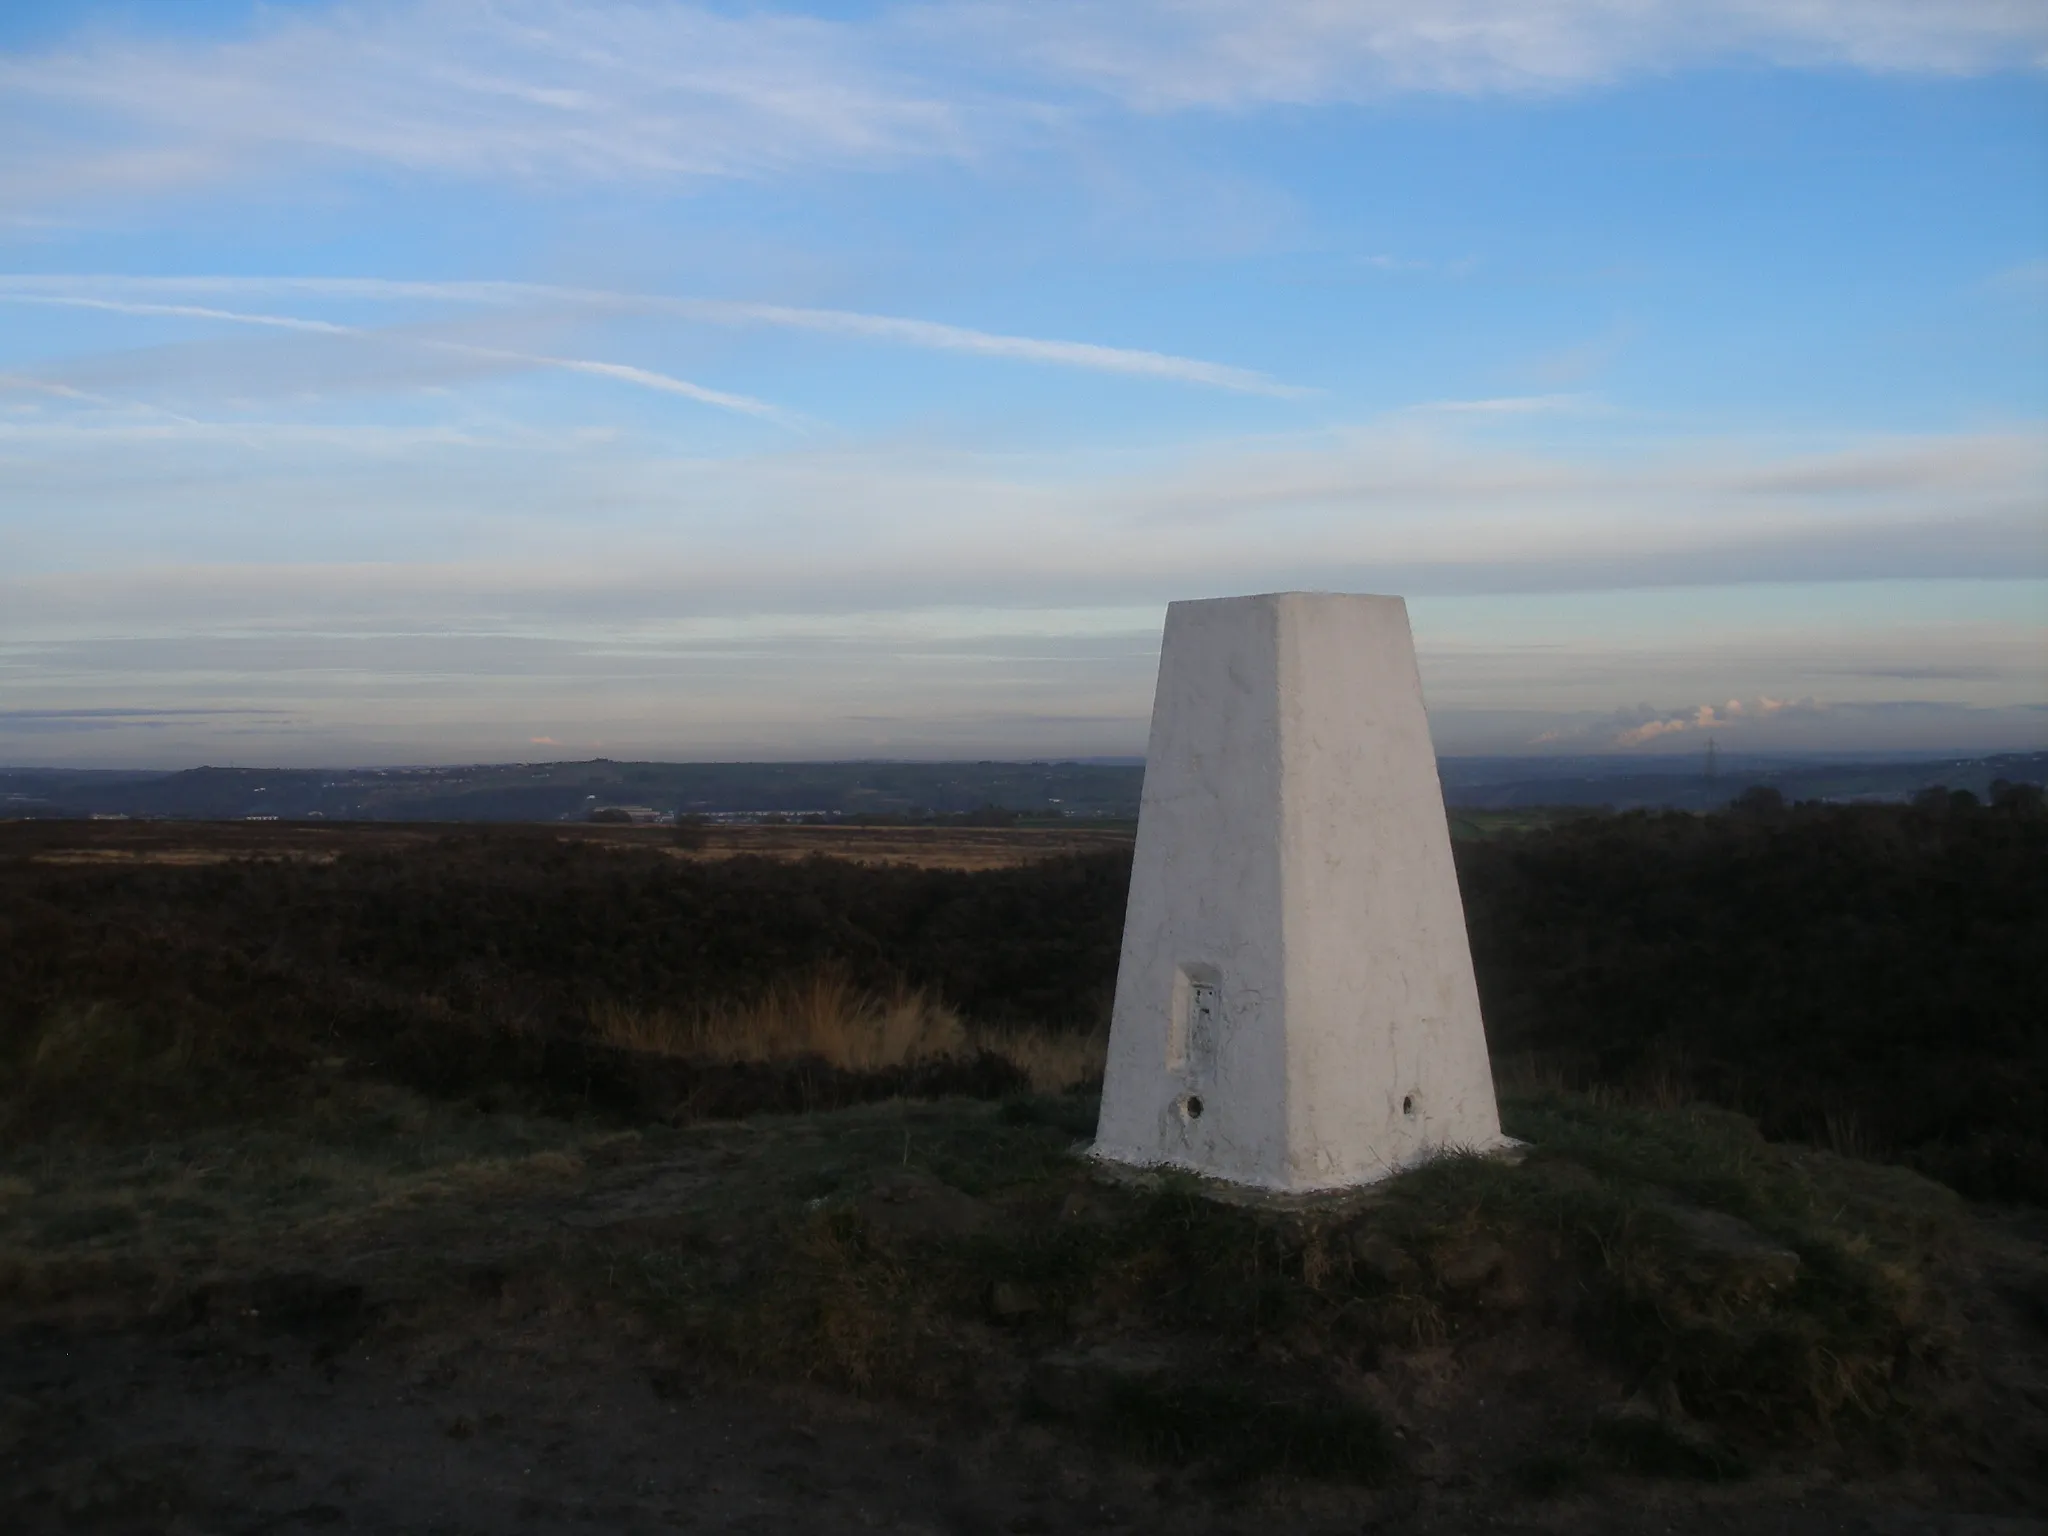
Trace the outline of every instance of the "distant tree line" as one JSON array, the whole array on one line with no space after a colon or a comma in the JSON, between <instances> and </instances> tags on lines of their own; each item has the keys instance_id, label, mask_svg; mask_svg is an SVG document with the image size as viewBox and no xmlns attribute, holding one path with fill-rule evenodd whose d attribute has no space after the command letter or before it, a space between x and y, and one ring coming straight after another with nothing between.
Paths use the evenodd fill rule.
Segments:
<instances>
[{"instance_id":1,"label":"distant tree line","mask_svg":"<svg viewBox=\"0 0 2048 1536\"><path fill-rule=\"evenodd\" d=\"M1709 1098L1755 1113L1768 1132L1911 1161L1978 1194L2048 1200L2048 833L2039 786L2000 785L1988 807L1966 792L1927 790L1909 806L1788 805L1771 789L1745 791L1725 816L1639 813L1573 822L1540 834L1461 844L1457 854L1489 1033L1497 1064L1527 1060L1570 1081Z\"/></svg>"}]
</instances>

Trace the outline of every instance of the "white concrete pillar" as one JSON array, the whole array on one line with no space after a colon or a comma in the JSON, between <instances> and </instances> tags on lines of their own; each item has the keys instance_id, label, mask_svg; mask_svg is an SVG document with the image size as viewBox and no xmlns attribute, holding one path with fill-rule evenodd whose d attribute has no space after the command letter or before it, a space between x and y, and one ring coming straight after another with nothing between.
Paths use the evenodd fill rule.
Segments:
<instances>
[{"instance_id":1,"label":"white concrete pillar","mask_svg":"<svg viewBox=\"0 0 2048 1536\"><path fill-rule=\"evenodd\" d=\"M1171 604L1166 621L1095 1155L1119 1163L1179 1166L1227 1181L1287 1192L1369 1183L1444 1148L1489 1149L1503 1144L1438 777L1404 603L1399 597L1288 593Z\"/></svg>"}]
</instances>

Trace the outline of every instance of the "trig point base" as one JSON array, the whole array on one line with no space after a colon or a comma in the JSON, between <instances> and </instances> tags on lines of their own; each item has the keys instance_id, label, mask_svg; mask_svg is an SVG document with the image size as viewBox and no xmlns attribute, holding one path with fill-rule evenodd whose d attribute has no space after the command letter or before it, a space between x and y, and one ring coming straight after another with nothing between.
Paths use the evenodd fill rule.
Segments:
<instances>
[{"instance_id":1,"label":"trig point base","mask_svg":"<svg viewBox=\"0 0 2048 1536\"><path fill-rule=\"evenodd\" d=\"M1166 621L1095 1155L1122 1164L1175 1166L1234 1183L1292 1193L1369 1183L1450 1147L1485 1151L1503 1145L1444 808L1404 603L1397 597L1289 593L1171 604Z\"/></svg>"}]
</instances>

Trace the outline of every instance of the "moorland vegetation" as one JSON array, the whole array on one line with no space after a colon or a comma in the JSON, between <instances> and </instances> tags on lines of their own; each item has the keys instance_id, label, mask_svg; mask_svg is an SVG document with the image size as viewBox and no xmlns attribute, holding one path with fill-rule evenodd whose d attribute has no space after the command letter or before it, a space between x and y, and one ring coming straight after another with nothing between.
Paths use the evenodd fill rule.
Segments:
<instances>
[{"instance_id":1,"label":"moorland vegetation","mask_svg":"<svg viewBox=\"0 0 2048 1536\"><path fill-rule=\"evenodd\" d=\"M540 828L280 835L40 823L0 827L0 1303L16 1320L109 1309L175 1331L242 1317L311 1330L318 1354L375 1337L397 1296L414 1341L488 1297L492 1317L627 1312L696 1365L944 1406L961 1424L1040 1425L1228 1489L1274 1473L1382 1487L1424 1477L1544 1499L1638 1474L1722 1482L1825 1451L1845 1477L1941 1461L1983 1470L1985 1507L2024 1507L2048 1452L2020 1406L2048 1392L2037 1337L2048 1264L1966 1200L2046 1201L2048 826L2036 795L1988 806L1946 795L1908 807L1793 806L1756 794L1727 814L1581 817L1456 845L1507 1129L1529 1145L1520 1160L1448 1157L1346 1202L1243 1205L1175 1176L1108 1182L1072 1153L1091 1127L1130 859L1119 850L960 870L815 857L720 856L666 833L605 839Z\"/></svg>"},{"instance_id":2,"label":"moorland vegetation","mask_svg":"<svg viewBox=\"0 0 2048 1536\"><path fill-rule=\"evenodd\" d=\"M447 1096L664 1115L817 1107L895 1093L908 1072L930 1092L1070 1087L1088 1077L1112 993L1129 865L1124 850L970 871L867 865L843 859L679 858L673 846L579 842L539 829L465 828L401 845L339 835L317 856L189 862L78 856L66 824L18 823L0 833L0 1125L16 1137L76 1123L203 1119L346 1069ZM1726 815L1646 814L1573 818L1528 834L1461 840L1456 849L1491 1046L1502 1068L1552 1085L1627 1093L1672 1105L1700 1098L1755 1117L1767 1134L1913 1165L1973 1196L2048 1202L2048 816L2017 791L1991 807L1944 796L1909 806L1785 806L1764 794Z\"/></svg>"}]
</instances>

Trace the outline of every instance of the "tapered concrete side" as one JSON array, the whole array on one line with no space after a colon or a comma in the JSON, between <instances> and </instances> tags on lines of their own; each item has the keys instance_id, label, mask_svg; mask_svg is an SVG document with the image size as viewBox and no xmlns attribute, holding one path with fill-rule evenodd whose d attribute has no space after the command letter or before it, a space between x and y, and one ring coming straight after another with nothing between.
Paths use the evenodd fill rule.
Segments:
<instances>
[{"instance_id":1,"label":"tapered concrete side","mask_svg":"<svg viewBox=\"0 0 2048 1536\"><path fill-rule=\"evenodd\" d=\"M1279 594L1174 604L1168 609L1095 1155L1123 1163L1181 1166L1230 1181L1288 1192L1368 1183L1447 1146L1487 1149L1502 1142L1443 806L1404 603L1398 598L1316 594Z\"/></svg>"},{"instance_id":2,"label":"tapered concrete side","mask_svg":"<svg viewBox=\"0 0 2048 1536\"><path fill-rule=\"evenodd\" d=\"M1280 1004L1285 985L1281 840L1280 605L1270 598L1174 603L1167 611L1096 1147L1098 1157L1136 1164L1171 1163L1249 1184L1286 1187L1287 1077ZM1213 1006L1197 1012L1197 987L1212 988Z\"/></svg>"}]
</instances>

